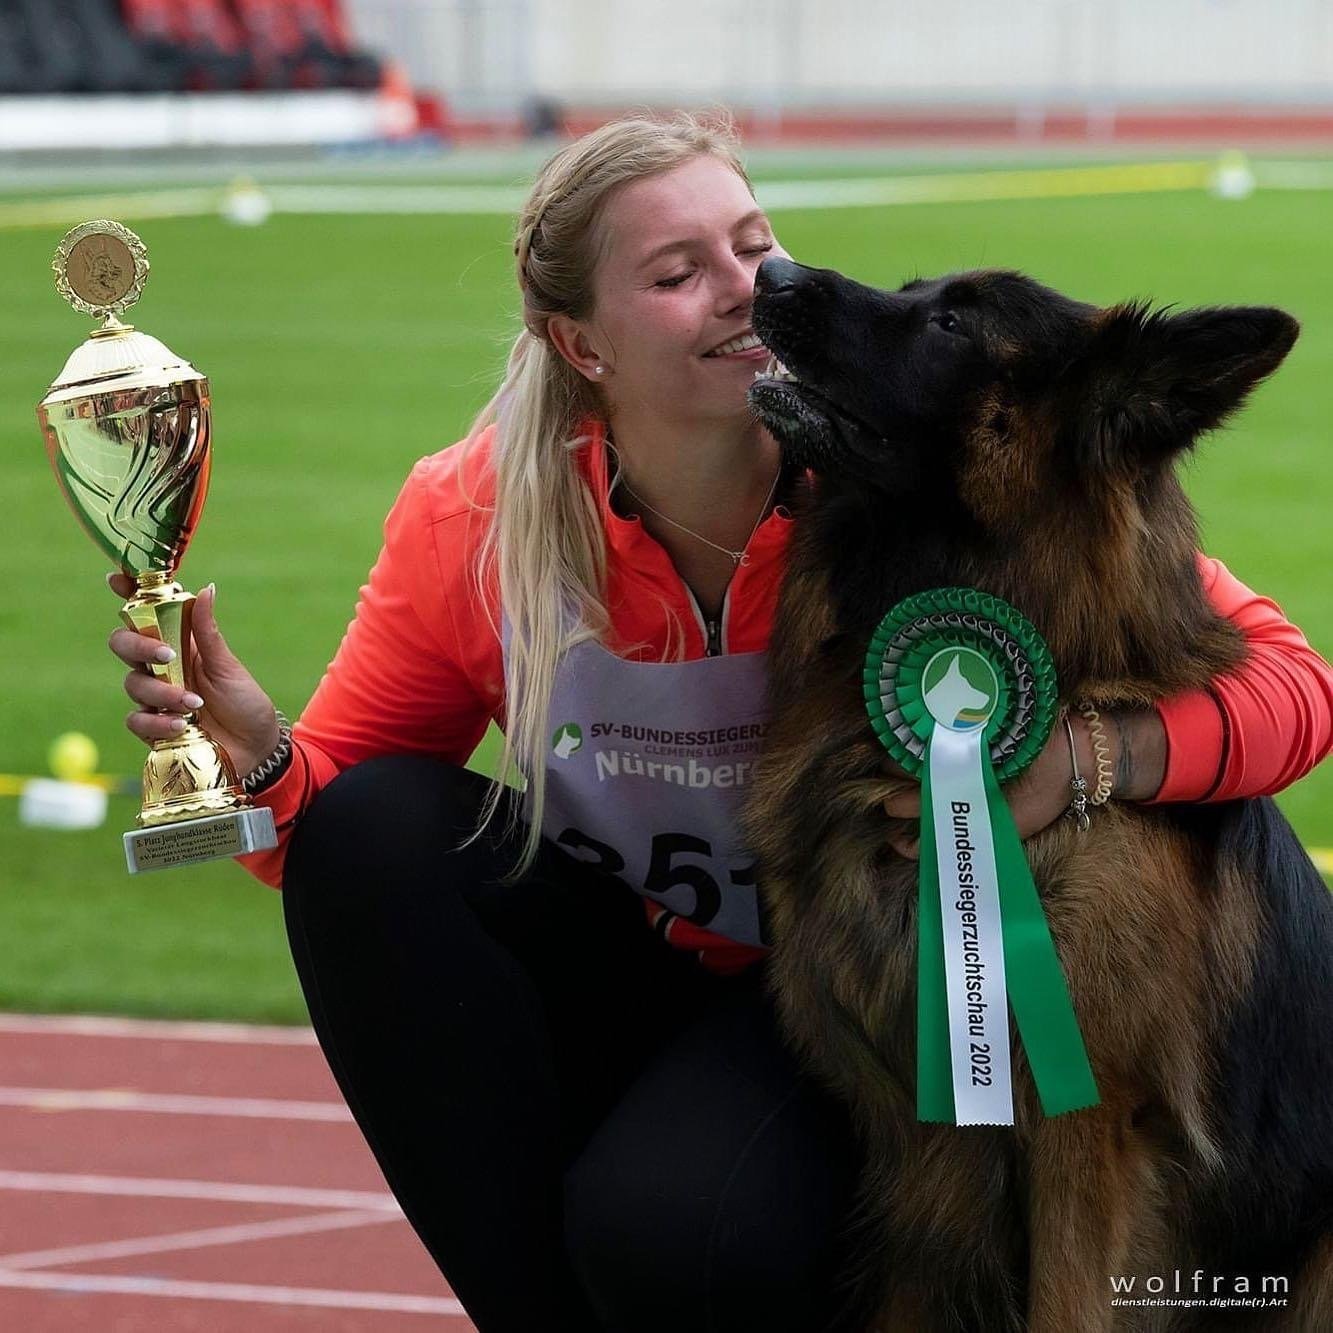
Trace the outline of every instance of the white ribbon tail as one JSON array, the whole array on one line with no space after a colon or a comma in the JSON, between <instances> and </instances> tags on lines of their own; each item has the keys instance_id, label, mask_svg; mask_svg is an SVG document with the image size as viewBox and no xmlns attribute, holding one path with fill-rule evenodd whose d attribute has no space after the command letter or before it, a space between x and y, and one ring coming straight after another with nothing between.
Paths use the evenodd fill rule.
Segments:
<instances>
[{"instance_id":1,"label":"white ribbon tail","mask_svg":"<svg viewBox=\"0 0 1333 1333\"><path fill-rule=\"evenodd\" d=\"M957 1124L1013 1125L1013 1117L1007 996L994 843L983 778L983 726L961 732L936 724L929 750L931 793L938 860L952 1076Z\"/></svg>"}]
</instances>

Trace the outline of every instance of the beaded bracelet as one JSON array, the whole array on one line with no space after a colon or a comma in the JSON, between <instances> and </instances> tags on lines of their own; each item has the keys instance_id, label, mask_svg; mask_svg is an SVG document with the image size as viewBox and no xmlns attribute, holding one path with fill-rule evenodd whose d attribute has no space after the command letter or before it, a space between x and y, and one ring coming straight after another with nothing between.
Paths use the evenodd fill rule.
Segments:
<instances>
[{"instance_id":1,"label":"beaded bracelet","mask_svg":"<svg viewBox=\"0 0 1333 1333\"><path fill-rule=\"evenodd\" d=\"M290 763L293 751L291 725L283 711L274 709L280 730L280 739L273 752L240 781L242 790L249 795L257 794L275 783Z\"/></svg>"}]
</instances>

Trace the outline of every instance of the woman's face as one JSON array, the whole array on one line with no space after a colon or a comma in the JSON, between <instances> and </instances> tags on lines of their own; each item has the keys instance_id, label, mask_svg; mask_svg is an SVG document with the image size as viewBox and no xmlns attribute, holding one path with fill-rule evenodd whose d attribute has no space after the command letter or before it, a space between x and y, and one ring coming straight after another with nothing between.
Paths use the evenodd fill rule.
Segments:
<instances>
[{"instance_id":1,"label":"woman's face","mask_svg":"<svg viewBox=\"0 0 1333 1333\"><path fill-rule=\"evenodd\" d=\"M755 271L765 258L786 253L777 243L768 220L741 179L726 163L706 153L679 166L621 187L610 197L601 219L604 249L594 275L594 314L579 326L586 339L570 338L571 350L586 346L595 355L575 361L582 373L604 387L614 413L651 414L658 419L688 421L731 419L749 415L745 394L756 372L766 364L769 352L759 344L749 350L720 352L718 348L748 333L752 342L751 315ZM602 377L592 369L599 362L607 368Z\"/></svg>"}]
</instances>

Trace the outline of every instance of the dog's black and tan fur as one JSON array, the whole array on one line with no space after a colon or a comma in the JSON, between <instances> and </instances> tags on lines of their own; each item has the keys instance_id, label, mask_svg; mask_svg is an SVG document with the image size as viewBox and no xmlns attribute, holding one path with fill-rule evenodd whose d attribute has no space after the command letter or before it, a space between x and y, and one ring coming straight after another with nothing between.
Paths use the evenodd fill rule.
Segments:
<instances>
[{"instance_id":1,"label":"dog's black and tan fur","mask_svg":"<svg viewBox=\"0 0 1333 1333\"><path fill-rule=\"evenodd\" d=\"M1131 707L1200 688L1244 658L1243 637L1208 606L1196 564L1196 524L1173 467L1200 434L1218 425L1287 354L1298 327L1277 309L1208 309L1172 314L1079 304L1014 273L979 271L884 292L778 259L759 272L754 328L797 379L758 379L750 402L791 458L810 469L770 650L772 725L746 820L777 942L770 977L788 1035L815 1071L850 1103L867 1152L855 1300L844 1327L908 1333L1068 1333L1253 1327L1306 1333L1333 1328L1333 918L1328 892L1271 800L1182 806L1110 802L1082 836L1064 819L1025 844L1102 1094L1097 1108L1044 1119L1016 1038L1014 1129L919 1124L915 1118L916 866L888 849L882 799L903 787L868 725L861 694L862 660L877 620L903 596L936 586L976 586L1019 607L1051 646L1064 698ZM1177 1269L1229 1294L1269 1273L1290 1279L1289 1307L1250 1313L1112 1307L1111 1275L1173 1275Z\"/></svg>"}]
</instances>

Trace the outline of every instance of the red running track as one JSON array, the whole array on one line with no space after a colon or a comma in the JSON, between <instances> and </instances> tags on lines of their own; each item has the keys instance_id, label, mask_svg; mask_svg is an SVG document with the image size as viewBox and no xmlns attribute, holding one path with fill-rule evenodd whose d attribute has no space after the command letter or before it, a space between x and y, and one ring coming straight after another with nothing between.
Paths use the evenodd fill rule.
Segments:
<instances>
[{"instance_id":1,"label":"red running track","mask_svg":"<svg viewBox=\"0 0 1333 1333\"><path fill-rule=\"evenodd\" d=\"M309 1030L0 1014L0 1329L37 1333L348 1333L476 1333L400 1212L349 1115Z\"/></svg>"}]
</instances>

